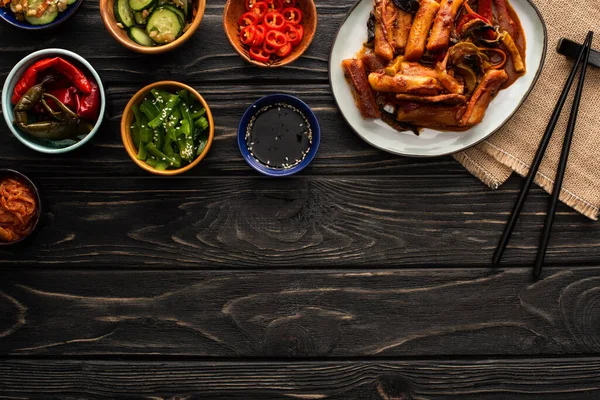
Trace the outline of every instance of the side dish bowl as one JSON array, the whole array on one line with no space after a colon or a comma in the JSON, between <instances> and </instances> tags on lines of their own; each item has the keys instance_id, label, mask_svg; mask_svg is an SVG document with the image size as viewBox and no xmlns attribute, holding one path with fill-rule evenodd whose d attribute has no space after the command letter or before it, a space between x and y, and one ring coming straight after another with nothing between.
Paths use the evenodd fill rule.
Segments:
<instances>
[{"instance_id":1,"label":"side dish bowl","mask_svg":"<svg viewBox=\"0 0 600 400\"><path fill-rule=\"evenodd\" d=\"M319 149L321 136L320 127L317 117L309 106L297 97L285 94L275 94L261 98L254 103L247 109L242 118L238 127L238 145L242 155L246 162L255 170L265 175L275 177L281 177L293 175L301 171L309 165L315 157ZM299 164L287 169L280 169L270 168L258 161L251 152L246 141L246 134L251 121L258 111L265 107L278 104L279 103L285 103L297 109L303 114L310 125L312 132L312 143L310 148L304 159Z\"/></svg>"},{"instance_id":2,"label":"side dish bowl","mask_svg":"<svg viewBox=\"0 0 600 400\"><path fill-rule=\"evenodd\" d=\"M141 168L149 172L157 175L168 176L178 175L190 170L199 164L210 150L214 137L214 123L211 111L206 101L196 90L189 86L179 82L173 81L159 81L151 84L143 88L133 96L126 106L121 119L121 137L125 148L130 158ZM159 170L138 159L137 156L138 151L132 138L131 127L134 117L133 107L140 104L146 96L150 94L152 89L175 90L186 90L194 96L206 110L206 118L209 123L207 144L201 154L194 159L190 164L178 169Z\"/></svg>"},{"instance_id":3,"label":"side dish bowl","mask_svg":"<svg viewBox=\"0 0 600 400\"><path fill-rule=\"evenodd\" d=\"M128 31L119 26L119 24L115 17L114 6L116 0L100 0L100 14L106 29L113 37L113 38L123 46L135 52L143 54L161 54L177 48L191 38L197 30L203 19L206 6L206 0L192 0L195 13L188 29L182 35L172 42L164 45L150 47L141 45L132 40L129 36Z\"/></svg>"},{"instance_id":4,"label":"side dish bowl","mask_svg":"<svg viewBox=\"0 0 600 400\"><path fill-rule=\"evenodd\" d=\"M36 212L32 219L32 223L30 231L26 235L19 239L11 242L0 241L0 247L7 246L12 246L22 242L28 238L36 229L39 223L41 217L42 207L41 197L37 186L25 175L15 170L2 168L0 171L0 182L6 178L12 178L20 181L26 185L31 191L37 203Z\"/></svg>"},{"instance_id":5,"label":"side dish bowl","mask_svg":"<svg viewBox=\"0 0 600 400\"><path fill-rule=\"evenodd\" d=\"M247 49L240 41L238 23L239 18L247 11L245 7L245 0L228 0L225 6L223 14L223 24L225 32L234 50L247 62L261 67L270 68L282 67L291 63L298 59L309 47L315 35L316 31L318 18L316 6L313 0L299 0L296 6L302 11L303 15L302 25L304 29L304 36L299 44L292 49L291 53L281 59L269 64L257 61L251 58Z\"/></svg>"},{"instance_id":6,"label":"side dish bowl","mask_svg":"<svg viewBox=\"0 0 600 400\"><path fill-rule=\"evenodd\" d=\"M83 0L77 0L64 11L59 13L57 17L50 23L42 25L33 25L26 21L19 21L16 16L9 7L0 7L0 17L9 24L21 29L31 31L37 31L51 29L60 25L72 16L73 16L83 3Z\"/></svg>"},{"instance_id":7,"label":"side dish bowl","mask_svg":"<svg viewBox=\"0 0 600 400\"><path fill-rule=\"evenodd\" d=\"M6 79L3 89L2 96L2 109L5 121L13 135L26 146L38 152L50 154L57 154L66 153L77 149L83 146L92 139L99 129L102 123L105 112L106 104L105 92L100 77L91 64L81 56L73 52L62 49L45 49L33 53L22 59L11 71ZM37 61L43 59L52 57L62 57L77 64L89 77L93 78L98 86L100 95L100 107L99 118L95 123L92 130L82 139L74 143L61 141L52 141L34 138L23 133L13 125L14 106L11 101L11 97L17 83L28 68Z\"/></svg>"},{"instance_id":8,"label":"side dish bowl","mask_svg":"<svg viewBox=\"0 0 600 400\"><path fill-rule=\"evenodd\" d=\"M496 132L510 119L523 103L538 80L544 63L547 46L547 33L544 21L539 11L531 0L510 0L512 7L519 18L526 38L526 59L527 71L511 86L499 92L490 104L481 123L463 131L456 131L426 128L422 129L419 136L411 132L401 132L391 127L380 119L369 119L363 118L354 100L353 93L345 78L341 61L354 57L367 39L367 22L373 7L373 0L358 0L347 15L338 32L331 49L329 65L329 75L332 92L342 115L351 127L364 141L377 148L394 154L415 157L434 157L452 154L466 149L484 140Z\"/></svg>"}]
</instances>

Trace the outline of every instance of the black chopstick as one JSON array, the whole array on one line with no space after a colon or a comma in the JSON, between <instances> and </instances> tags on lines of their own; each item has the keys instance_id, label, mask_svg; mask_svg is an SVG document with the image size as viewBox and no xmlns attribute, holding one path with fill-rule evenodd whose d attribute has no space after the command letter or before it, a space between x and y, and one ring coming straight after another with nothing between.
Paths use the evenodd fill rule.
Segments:
<instances>
[{"instance_id":1,"label":"black chopstick","mask_svg":"<svg viewBox=\"0 0 600 400\"><path fill-rule=\"evenodd\" d=\"M589 32L590 40L586 47L584 44L585 54L583 58L583 64L569 119L559 163L555 179L554 188L549 205L543 232L538 249L534 271L534 277L538 278L541 273L550 236L557 205L559 198L566 169L571 145L576 123L588 65L593 34Z\"/></svg>"},{"instance_id":2,"label":"black chopstick","mask_svg":"<svg viewBox=\"0 0 600 400\"><path fill-rule=\"evenodd\" d=\"M580 65L584 57L587 48L591 46L592 32L589 32L581 50L567 80L541 141L538 149L516 203L509 219L505 227L503 234L493 256L492 264L497 265L501 262L502 257L523 207L528 194L534 181L537 172L540 166L559 118Z\"/></svg>"}]
</instances>

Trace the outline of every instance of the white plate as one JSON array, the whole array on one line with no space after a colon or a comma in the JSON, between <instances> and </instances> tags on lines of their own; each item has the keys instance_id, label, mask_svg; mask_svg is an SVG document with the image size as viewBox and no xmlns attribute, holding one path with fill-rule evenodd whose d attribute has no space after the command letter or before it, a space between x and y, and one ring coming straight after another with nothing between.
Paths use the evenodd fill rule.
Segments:
<instances>
[{"instance_id":1,"label":"white plate","mask_svg":"<svg viewBox=\"0 0 600 400\"><path fill-rule=\"evenodd\" d=\"M341 65L344 59L352 58L362 47L367 38L366 24L373 7L373 0L358 0L342 24L331 49L329 69L329 74L332 91L342 115L361 138L373 146L388 152L401 155L417 157L432 157L452 154L472 146L487 138L505 124L517 110L530 92L537 80L545 59L547 43L547 32L542 16L530 0L509 0L520 19L526 38L526 57L527 73L508 88L501 91L492 102L482 122L469 130L461 132L440 131L433 129L423 129L418 137L411 132L398 132L380 120L363 119L354 101L350 87L345 79Z\"/></svg>"}]
</instances>

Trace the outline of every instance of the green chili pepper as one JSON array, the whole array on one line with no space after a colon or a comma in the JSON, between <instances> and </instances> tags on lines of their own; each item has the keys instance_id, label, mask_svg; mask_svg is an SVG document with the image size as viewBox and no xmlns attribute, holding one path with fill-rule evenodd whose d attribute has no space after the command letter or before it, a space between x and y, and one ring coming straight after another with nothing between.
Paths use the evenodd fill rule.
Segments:
<instances>
[{"instance_id":1,"label":"green chili pepper","mask_svg":"<svg viewBox=\"0 0 600 400\"><path fill-rule=\"evenodd\" d=\"M198 118L199 118L205 115L206 114L206 110L205 108L201 108L199 111L195 111L192 113L192 117L195 122Z\"/></svg>"},{"instance_id":2,"label":"green chili pepper","mask_svg":"<svg viewBox=\"0 0 600 400\"><path fill-rule=\"evenodd\" d=\"M189 102L190 95L188 91L186 90L181 90L177 92L177 95L185 102Z\"/></svg>"},{"instance_id":3,"label":"green chili pepper","mask_svg":"<svg viewBox=\"0 0 600 400\"><path fill-rule=\"evenodd\" d=\"M158 149L155 143L150 143L146 145L146 150L152 155L157 158L158 162L163 161L169 165L176 168L181 168L181 157L175 154L171 155L168 155Z\"/></svg>"},{"instance_id":4,"label":"green chili pepper","mask_svg":"<svg viewBox=\"0 0 600 400\"><path fill-rule=\"evenodd\" d=\"M154 129L156 128L166 121L167 121L168 117L172 114L175 108L177 107L181 100L179 96L175 95L170 95L169 99L164 107L160 110L160 114L155 118L149 122L149 126Z\"/></svg>"},{"instance_id":5,"label":"green chili pepper","mask_svg":"<svg viewBox=\"0 0 600 400\"><path fill-rule=\"evenodd\" d=\"M152 94L159 104L160 102L161 104L161 100L165 102L167 101L170 95L168 92L160 89L153 88L151 91Z\"/></svg>"},{"instance_id":6,"label":"green chili pepper","mask_svg":"<svg viewBox=\"0 0 600 400\"><path fill-rule=\"evenodd\" d=\"M200 129L205 130L209 127L209 125L207 119L204 117L202 117L200 118L194 122L194 126L195 126Z\"/></svg>"},{"instance_id":7,"label":"green chili pepper","mask_svg":"<svg viewBox=\"0 0 600 400\"><path fill-rule=\"evenodd\" d=\"M190 137L192 132L191 127L188 120L187 119L183 119L181 122L181 131L185 137Z\"/></svg>"},{"instance_id":8,"label":"green chili pepper","mask_svg":"<svg viewBox=\"0 0 600 400\"><path fill-rule=\"evenodd\" d=\"M154 168L156 168L158 162L155 157L150 157L145 160L148 165Z\"/></svg>"},{"instance_id":9,"label":"green chili pepper","mask_svg":"<svg viewBox=\"0 0 600 400\"><path fill-rule=\"evenodd\" d=\"M203 152L207 145L208 141L208 135L205 135L200 138L198 147L196 152L196 156L199 156Z\"/></svg>"},{"instance_id":10,"label":"green chili pepper","mask_svg":"<svg viewBox=\"0 0 600 400\"><path fill-rule=\"evenodd\" d=\"M160 161L156 163L155 169L161 171L165 171L169 166L170 165L165 162Z\"/></svg>"},{"instance_id":11,"label":"green chili pepper","mask_svg":"<svg viewBox=\"0 0 600 400\"><path fill-rule=\"evenodd\" d=\"M137 156L135 157L139 160L145 161L147 158L147 153L146 148L144 143L140 141L139 143L138 152Z\"/></svg>"},{"instance_id":12,"label":"green chili pepper","mask_svg":"<svg viewBox=\"0 0 600 400\"><path fill-rule=\"evenodd\" d=\"M192 129L194 125L194 121L190 112L189 107L186 103L182 103L179 108L181 112L182 116L182 130L184 131L184 135L186 135L186 137L191 137L192 133Z\"/></svg>"},{"instance_id":13,"label":"green chili pepper","mask_svg":"<svg viewBox=\"0 0 600 400\"><path fill-rule=\"evenodd\" d=\"M134 119L133 123L130 128L132 137L134 143L139 143L140 132L141 130L140 125L142 114L139 110L139 109L138 105L134 105L132 108L134 115Z\"/></svg>"},{"instance_id":14,"label":"green chili pepper","mask_svg":"<svg viewBox=\"0 0 600 400\"><path fill-rule=\"evenodd\" d=\"M150 99L146 98L139 107L140 111L142 111L148 120L149 121L150 121L156 118L160 114L160 110L159 109Z\"/></svg>"}]
</instances>

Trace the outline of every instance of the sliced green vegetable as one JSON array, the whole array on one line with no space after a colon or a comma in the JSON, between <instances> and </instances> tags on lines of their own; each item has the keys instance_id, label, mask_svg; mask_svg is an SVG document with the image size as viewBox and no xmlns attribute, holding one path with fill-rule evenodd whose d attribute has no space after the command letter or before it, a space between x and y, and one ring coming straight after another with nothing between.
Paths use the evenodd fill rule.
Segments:
<instances>
[{"instance_id":1,"label":"sliced green vegetable","mask_svg":"<svg viewBox=\"0 0 600 400\"><path fill-rule=\"evenodd\" d=\"M145 161L147 157L147 153L145 145L143 142L138 142L139 144L137 158L139 160Z\"/></svg>"},{"instance_id":2,"label":"sliced green vegetable","mask_svg":"<svg viewBox=\"0 0 600 400\"><path fill-rule=\"evenodd\" d=\"M154 119L160 114L160 110L159 109L150 99L146 98L139 107L141 111L145 114L146 118L150 121Z\"/></svg>"},{"instance_id":3,"label":"sliced green vegetable","mask_svg":"<svg viewBox=\"0 0 600 400\"><path fill-rule=\"evenodd\" d=\"M181 157L175 154L171 155L168 155L158 149L155 143L148 143L146 147L147 152L156 157L159 162L162 161L175 168L181 168Z\"/></svg>"},{"instance_id":4,"label":"sliced green vegetable","mask_svg":"<svg viewBox=\"0 0 600 400\"><path fill-rule=\"evenodd\" d=\"M153 7L156 2L156 0L128 0L129 7L134 11L141 11Z\"/></svg>"},{"instance_id":5,"label":"sliced green vegetable","mask_svg":"<svg viewBox=\"0 0 600 400\"><path fill-rule=\"evenodd\" d=\"M32 16L25 15L25 19L32 25L44 25L48 24L52 22L57 18L59 13L57 7L48 6L40 17ZM46 0L29 0L29 8L35 10L39 8Z\"/></svg>"},{"instance_id":6,"label":"sliced green vegetable","mask_svg":"<svg viewBox=\"0 0 600 400\"><path fill-rule=\"evenodd\" d=\"M194 122L194 126L195 126L200 129L205 130L209 127L208 121L205 117L201 117Z\"/></svg>"},{"instance_id":7,"label":"sliced green vegetable","mask_svg":"<svg viewBox=\"0 0 600 400\"><path fill-rule=\"evenodd\" d=\"M200 139L197 151L196 152L196 156L200 156L206 147L208 143L208 135L205 135L200 138Z\"/></svg>"},{"instance_id":8,"label":"sliced green vegetable","mask_svg":"<svg viewBox=\"0 0 600 400\"><path fill-rule=\"evenodd\" d=\"M145 160L148 165L156 169L158 162L155 157L150 157Z\"/></svg>"},{"instance_id":9,"label":"sliced green vegetable","mask_svg":"<svg viewBox=\"0 0 600 400\"><path fill-rule=\"evenodd\" d=\"M117 21L122 24L125 28L129 28L135 26L135 18L133 12L129 6L128 0L115 0L114 5L114 14Z\"/></svg>"},{"instance_id":10,"label":"sliced green vegetable","mask_svg":"<svg viewBox=\"0 0 600 400\"><path fill-rule=\"evenodd\" d=\"M194 121L203 116L206 114L206 110L204 107L199 110L192 113L192 117Z\"/></svg>"},{"instance_id":11,"label":"sliced green vegetable","mask_svg":"<svg viewBox=\"0 0 600 400\"><path fill-rule=\"evenodd\" d=\"M130 28L128 32L128 36L135 42L143 46L152 46L155 44L154 43L144 30L139 27L135 26Z\"/></svg>"},{"instance_id":12,"label":"sliced green vegetable","mask_svg":"<svg viewBox=\"0 0 600 400\"><path fill-rule=\"evenodd\" d=\"M148 19L146 27L146 31L153 41L159 44L165 44L175 41L182 33L184 24L180 17L180 15L167 6L162 6L154 10Z\"/></svg>"},{"instance_id":13,"label":"sliced green vegetable","mask_svg":"<svg viewBox=\"0 0 600 400\"><path fill-rule=\"evenodd\" d=\"M173 112L173 111L178 105L180 101L180 97L176 95L170 95L168 100L165 106L160 110L160 114L152 120L147 124L152 128L156 128L167 120L167 119Z\"/></svg>"}]
</instances>

